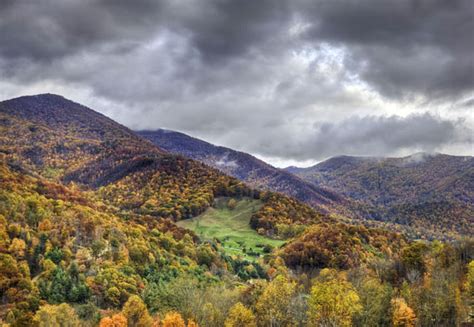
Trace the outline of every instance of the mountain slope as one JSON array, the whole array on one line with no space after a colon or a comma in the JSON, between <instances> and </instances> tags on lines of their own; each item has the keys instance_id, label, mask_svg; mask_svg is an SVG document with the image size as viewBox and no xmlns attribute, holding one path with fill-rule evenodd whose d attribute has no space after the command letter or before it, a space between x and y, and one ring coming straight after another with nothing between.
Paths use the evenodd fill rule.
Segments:
<instances>
[{"instance_id":1,"label":"mountain slope","mask_svg":"<svg viewBox=\"0 0 474 327\"><path fill-rule=\"evenodd\" d=\"M300 292L284 299L287 304L299 303L303 316L310 297L308 279L322 268L345 269L355 267L361 272L353 275L380 276L380 283L393 283L394 290L412 275L412 265L421 266L419 276L431 276L439 269L426 251L427 245L409 242L402 235L377 229L341 224L297 200L282 194L251 189L240 181L202 163L166 152L122 126L95 112L58 96L42 95L0 102L0 323L12 326L36 326L40 322L50 321L52 325L88 326L107 325L123 325L140 315L139 325L151 326L153 314L155 325L166 320L170 312L182 314L190 327L192 319L204 327L223 326L234 305L243 304L261 320L268 314L256 310L274 296L274 285ZM244 218L250 227L240 230L239 246L242 252L253 257L252 261L232 254L226 239L201 240L192 232L177 226L176 221L221 209L230 214L240 209L239 200L253 203ZM463 246L453 253L448 245L442 263L448 267L461 263L457 253L468 253ZM247 247L247 237L253 237L253 247L261 247L262 256L254 256L257 250ZM465 281L465 275L455 277L449 284L450 289ZM438 305L440 294L451 294L445 290L436 293ZM287 316L289 311L284 308L276 313ZM304 317L299 319L294 325L305 325ZM437 256L445 245L436 244ZM281 248L264 247L269 242ZM424 274L424 262L431 270ZM226 222L216 217L216 225ZM442 301L453 303L446 295ZM391 314L390 307L382 315Z\"/></svg>"},{"instance_id":2,"label":"mountain slope","mask_svg":"<svg viewBox=\"0 0 474 327\"><path fill-rule=\"evenodd\" d=\"M155 131L141 131L137 133L158 146L170 152L180 154L193 159L200 161L240 180L253 187L284 193L317 208L327 208L334 209L347 201L344 198L336 193L318 186L305 182L289 173L274 167L246 153L237 151L224 147L216 146L204 141L189 136L185 134L168 130L159 129Z\"/></svg>"},{"instance_id":3,"label":"mountain slope","mask_svg":"<svg viewBox=\"0 0 474 327\"><path fill-rule=\"evenodd\" d=\"M165 152L137 136L127 128L90 109L59 96L50 94L35 96L27 96L5 101L0 103L0 127L3 133L0 139L0 152L14 155L9 157L17 159L24 167L44 175L52 175L63 181L75 181L90 185L99 185L107 172L121 162L141 155L151 157L158 157Z\"/></svg>"},{"instance_id":4,"label":"mountain slope","mask_svg":"<svg viewBox=\"0 0 474 327\"><path fill-rule=\"evenodd\" d=\"M335 157L308 168L300 168L290 167L286 170L311 183L332 189L358 202L361 212L365 212L365 218L401 223L414 226L427 227L447 233L454 232L471 236L474 232L474 157L451 156L442 154L431 154L420 153L411 156L398 158L351 157L347 156Z\"/></svg>"},{"instance_id":5,"label":"mountain slope","mask_svg":"<svg viewBox=\"0 0 474 327\"><path fill-rule=\"evenodd\" d=\"M141 138L127 128L92 110L59 96L48 94L44 95L23 97L6 101L0 103L0 153L4 153L9 163L22 168L31 173L63 183L75 182L90 188L104 187L104 199L113 204L122 203L119 207L139 213L147 201L157 197L161 198L154 210L158 216L176 219L189 216L190 212L199 213L212 204L214 196L234 194L239 192L244 194L251 193L250 189L238 181L195 161L168 154L146 140ZM129 182L127 189L119 187L123 179L134 175L147 176L147 179L133 179L133 183ZM107 190L115 187L114 198L108 196ZM140 196L139 200L133 202L134 196Z\"/></svg>"}]
</instances>

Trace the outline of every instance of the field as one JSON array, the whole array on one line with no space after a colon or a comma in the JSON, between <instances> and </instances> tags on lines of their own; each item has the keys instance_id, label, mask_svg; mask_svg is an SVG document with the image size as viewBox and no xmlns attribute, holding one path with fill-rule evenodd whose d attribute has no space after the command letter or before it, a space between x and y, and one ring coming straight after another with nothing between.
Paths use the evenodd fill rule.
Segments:
<instances>
[{"instance_id":1,"label":"field","mask_svg":"<svg viewBox=\"0 0 474 327\"><path fill-rule=\"evenodd\" d=\"M177 222L180 226L194 231L203 240L216 238L220 240L224 248L228 254L239 255L249 260L254 260L273 248L281 246L285 241L271 239L260 235L249 226L250 216L259 209L262 201L245 198L237 201L233 210L228 205L229 198L220 198L216 200L214 207L210 208L197 217Z\"/></svg>"}]
</instances>

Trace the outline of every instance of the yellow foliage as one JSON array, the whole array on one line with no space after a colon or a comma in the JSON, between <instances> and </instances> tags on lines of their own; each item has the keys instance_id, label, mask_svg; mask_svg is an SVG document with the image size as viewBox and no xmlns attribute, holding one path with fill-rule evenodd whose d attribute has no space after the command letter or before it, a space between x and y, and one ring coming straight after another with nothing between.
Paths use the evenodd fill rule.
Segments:
<instances>
[{"instance_id":1,"label":"yellow foliage","mask_svg":"<svg viewBox=\"0 0 474 327\"><path fill-rule=\"evenodd\" d=\"M416 322L416 318L415 314L411 308L407 304L403 298L396 298L392 300L392 322L394 327L414 327Z\"/></svg>"},{"instance_id":2,"label":"yellow foliage","mask_svg":"<svg viewBox=\"0 0 474 327\"><path fill-rule=\"evenodd\" d=\"M25 254L26 244L22 239L14 238L9 248L9 252L17 258L23 258Z\"/></svg>"},{"instance_id":3,"label":"yellow foliage","mask_svg":"<svg viewBox=\"0 0 474 327\"><path fill-rule=\"evenodd\" d=\"M311 290L311 294L308 303L309 307L308 311L308 315L311 325L325 325L347 327L352 326L352 319L354 315L362 310L359 297L351 283L347 281L344 275L333 270L327 269L323 269L320 274L319 278L315 281Z\"/></svg>"},{"instance_id":4,"label":"yellow foliage","mask_svg":"<svg viewBox=\"0 0 474 327\"><path fill-rule=\"evenodd\" d=\"M146 307L142 300L136 295L132 295L125 304L121 313L126 317L129 327L147 327L153 325L153 320L148 312Z\"/></svg>"},{"instance_id":5,"label":"yellow foliage","mask_svg":"<svg viewBox=\"0 0 474 327\"><path fill-rule=\"evenodd\" d=\"M53 326L70 327L77 327L80 325L79 320L73 308L65 303L58 305L45 305L40 308L36 313L34 317L34 321L38 324L39 327L49 327Z\"/></svg>"},{"instance_id":6,"label":"yellow foliage","mask_svg":"<svg viewBox=\"0 0 474 327\"><path fill-rule=\"evenodd\" d=\"M469 296L474 299L474 260L472 260L468 265L467 283L467 287L469 291Z\"/></svg>"},{"instance_id":7,"label":"yellow foliage","mask_svg":"<svg viewBox=\"0 0 474 327\"><path fill-rule=\"evenodd\" d=\"M242 303L239 302L230 309L228 317L225 321L225 327L256 327L256 322L255 317L251 310L245 307Z\"/></svg>"},{"instance_id":8,"label":"yellow foliage","mask_svg":"<svg viewBox=\"0 0 474 327\"><path fill-rule=\"evenodd\" d=\"M295 294L296 284L287 280L287 278L282 275L278 275L273 281L268 284L259 298L256 305L256 310L260 319L263 324L271 325L292 326L294 322L291 313L291 303L292 299Z\"/></svg>"}]
</instances>

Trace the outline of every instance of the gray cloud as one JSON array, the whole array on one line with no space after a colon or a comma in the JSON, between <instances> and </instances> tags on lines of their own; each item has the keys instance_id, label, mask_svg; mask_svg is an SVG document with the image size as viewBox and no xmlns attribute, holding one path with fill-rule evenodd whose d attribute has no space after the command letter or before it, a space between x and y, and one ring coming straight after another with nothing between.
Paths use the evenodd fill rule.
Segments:
<instances>
[{"instance_id":1,"label":"gray cloud","mask_svg":"<svg viewBox=\"0 0 474 327\"><path fill-rule=\"evenodd\" d=\"M0 53L4 58L11 59L25 58L35 62L50 62L55 59L87 50L97 50L108 45L117 46L125 42L134 43L142 41L148 37L156 28L156 21L160 18L162 11L160 2L144 0L134 1L132 6L129 1L89 1L79 2L71 0L59 1L48 0L39 2L32 0L6 1L0 9L0 39L2 43Z\"/></svg>"},{"instance_id":2,"label":"gray cloud","mask_svg":"<svg viewBox=\"0 0 474 327\"><path fill-rule=\"evenodd\" d=\"M372 0L350 1L337 0L329 2L310 2L304 18L315 20L305 33L307 39L317 43L323 40L330 42L336 42L349 49L347 66L355 71L363 79L385 95L394 97L424 95L433 98L447 98L459 96L473 89L474 84L474 3L469 0L405 0L388 2Z\"/></svg>"},{"instance_id":3,"label":"gray cloud","mask_svg":"<svg viewBox=\"0 0 474 327\"><path fill-rule=\"evenodd\" d=\"M167 128L181 130L214 142L273 158L317 159L343 153L361 154L372 150L380 154L392 154L408 148L427 150L454 143L464 143L454 152L469 148L469 131L474 83L473 51L474 14L471 0L440 1L402 0L394 2L337 0L333 1L282 0L242 1L228 0L190 1L116 0L58 1L9 0L0 2L0 96L9 97L31 92L57 92L102 111L132 128ZM377 145L368 135L390 125L408 135L382 139ZM339 128L349 131L355 125L359 132L346 137L335 132ZM411 133L415 123L420 124L423 135ZM357 140L357 146L341 146L352 138ZM408 118L394 116L401 109Z\"/></svg>"},{"instance_id":4,"label":"gray cloud","mask_svg":"<svg viewBox=\"0 0 474 327\"><path fill-rule=\"evenodd\" d=\"M418 115L411 115L406 117L394 116L376 116L352 117L336 123L326 122L316 124L312 133L308 133L296 142L280 140L279 145L269 149L263 148L254 150L269 155L277 153L280 157L295 158L303 160L312 159L317 159L321 160L334 155L334 153L342 153L352 155L369 155L382 156L388 153L413 153L421 150L433 152L455 143L473 142L473 136L469 133L470 127L462 120L449 120L434 116L428 113Z\"/></svg>"}]
</instances>

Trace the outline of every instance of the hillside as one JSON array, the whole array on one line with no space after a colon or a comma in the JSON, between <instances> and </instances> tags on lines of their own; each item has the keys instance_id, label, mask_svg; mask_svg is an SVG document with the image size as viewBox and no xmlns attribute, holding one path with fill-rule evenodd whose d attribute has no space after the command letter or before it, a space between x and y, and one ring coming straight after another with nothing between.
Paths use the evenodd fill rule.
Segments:
<instances>
[{"instance_id":1,"label":"hillside","mask_svg":"<svg viewBox=\"0 0 474 327\"><path fill-rule=\"evenodd\" d=\"M156 157L160 156L165 152L140 138L127 128L90 109L59 96L50 94L35 96L27 96L0 102L0 127L2 131L0 138L0 151L6 154L11 161L15 160L23 167L47 177L54 177L62 181L74 181L96 186L107 182L107 175L122 162L139 156Z\"/></svg>"},{"instance_id":2,"label":"hillside","mask_svg":"<svg viewBox=\"0 0 474 327\"><path fill-rule=\"evenodd\" d=\"M358 206L365 218L383 221L389 221L412 226L430 228L447 234L452 233L458 233L462 235L474 235L474 157L451 156L442 154L430 154L420 153L402 158L388 158L354 157L344 156L332 158L309 168L300 168L290 167L286 170L311 183L332 189L358 202Z\"/></svg>"},{"instance_id":3,"label":"hillside","mask_svg":"<svg viewBox=\"0 0 474 327\"><path fill-rule=\"evenodd\" d=\"M155 327L175 326L188 327L249 326L277 324L281 326L312 326L306 315L308 305L319 300L315 291L320 286L343 285L358 309L358 313L344 318L358 326L366 326L367 319L374 321L387 320L393 309L391 304L401 291L412 295L406 300L423 323L446 321L451 323L465 319L468 308L467 264L472 258L472 243L445 244L413 243L395 232L344 224L291 197L268 191L255 190L242 182L200 162L167 152L99 113L56 95L45 94L0 102L0 326L132 326ZM431 312L440 305L444 308L439 317L432 317ZM381 305L374 314L372 297Z\"/></svg>"},{"instance_id":4,"label":"hillside","mask_svg":"<svg viewBox=\"0 0 474 327\"><path fill-rule=\"evenodd\" d=\"M236 192L248 193L252 191L236 180L228 177L198 162L168 154L151 143L141 138L127 128L92 110L56 95L44 95L18 98L0 103L0 153L4 153L8 162L34 174L67 184L73 182L91 188L105 187L100 194L113 205L122 202L118 207L137 212L143 211L160 191L159 195L163 210L156 204L153 212L158 212L160 216L176 219L205 210L211 204L213 196ZM123 180L127 180L126 188L122 188Z\"/></svg>"},{"instance_id":5,"label":"hillside","mask_svg":"<svg viewBox=\"0 0 474 327\"><path fill-rule=\"evenodd\" d=\"M388 159L344 156L333 158L309 168L288 167L284 170L278 169L248 154L223 147L213 145L182 133L166 130L137 132L163 149L195 159L237 178L255 187L284 193L308 204L320 211L362 222L368 227L380 227L406 233L410 238L451 239L463 235L470 235L474 232L473 227L474 212L472 202L473 195L472 158L454 157L441 155L433 165L422 165L424 156L420 155L406 158L392 158ZM428 162L432 162L432 157L428 157Z\"/></svg>"},{"instance_id":6,"label":"hillside","mask_svg":"<svg viewBox=\"0 0 474 327\"><path fill-rule=\"evenodd\" d=\"M325 211L325 208L331 211L339 208L347 202L344 198L336 193L329 190L306 182L280 169L274 167L260 160L249 154L224 147L214 145L209 143L178 132L160 129L155 131L139 131L138 134L149 140L159 147L173 153L179 154L202 162L240 180L253 187L283 193L306 203L318 209Z\"/></svg>"}]
</instances>

